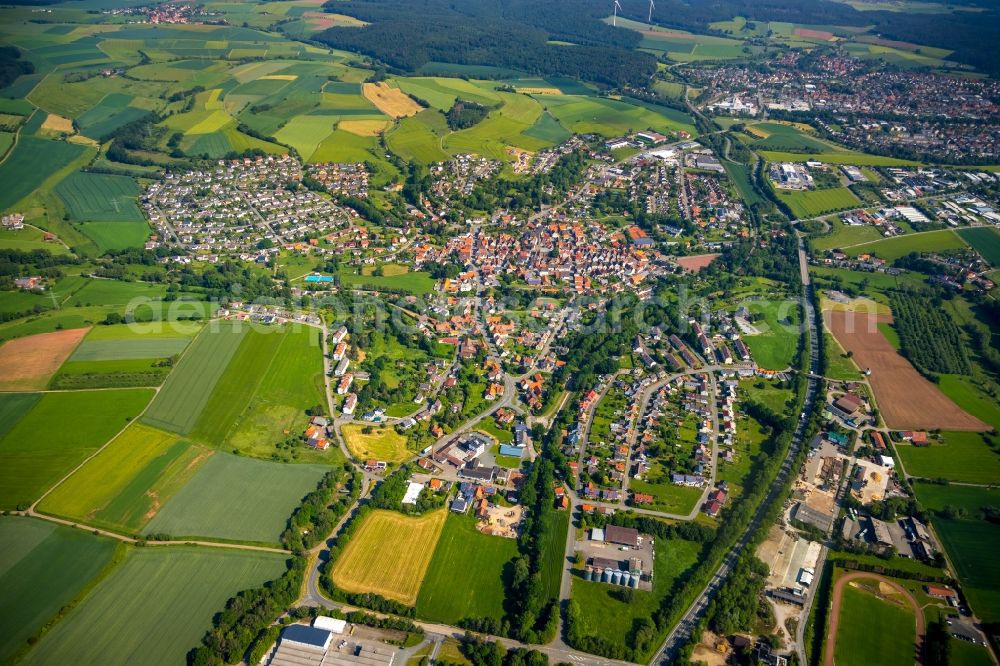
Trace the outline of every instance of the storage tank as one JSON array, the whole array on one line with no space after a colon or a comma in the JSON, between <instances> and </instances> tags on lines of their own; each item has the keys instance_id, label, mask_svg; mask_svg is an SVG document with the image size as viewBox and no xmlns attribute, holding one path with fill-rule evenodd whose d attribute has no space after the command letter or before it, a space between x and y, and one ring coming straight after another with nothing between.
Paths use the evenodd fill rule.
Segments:
<instances>
[{"instance_id":1,"label":"storage tank","mask_svg":"<svg viewBox=\"0 0 1000 666\"><path fill-rule=\"evenodd\" d=\"M620 584L626 587L630 585L631 578L632 578L631 574L624 572L621 578Z\"/></svg>"},{"instance_id":2,"label":"storage tank","mask_svg":"<svg viewBox=\"0 0 1000 666\"><path fill-rule=\"evenodd\" d=\"M605 569L603 573L602 580L602 581L606 583L610 582L612 577L612 573L610 569Z\"/></svg>"},{"instance_id":3,"label":"storage tank","mask_svg":"<svg viewBox=\"0 0 1000 666\"><path fill-rule=\"evenodd\" d=\"M629 586L632 588L638 589L639 579L640 581L639 576L634 575L630 577Z\"/></svg>"},{"instance_id":4,"label":"storage tank","mask_svg":"<svg viewBox=\"0 0 1000 666\"><path fill-rule=\"evenodd\" d=\"M584 579L587 581L592 581L593 579L593 568L589 566L587 566L584 572Z\"/></svg>"},{"instance_id":5,"label":"storage tank","mask_svg":"<svg viewBox=\"0 0 1000 666\"><path fill-rule=\"evenodd\" d=\"M612 584L618 585L621 582L622 572L618 570L615 570L612 575Z\"/></svg>"}]
</instances>

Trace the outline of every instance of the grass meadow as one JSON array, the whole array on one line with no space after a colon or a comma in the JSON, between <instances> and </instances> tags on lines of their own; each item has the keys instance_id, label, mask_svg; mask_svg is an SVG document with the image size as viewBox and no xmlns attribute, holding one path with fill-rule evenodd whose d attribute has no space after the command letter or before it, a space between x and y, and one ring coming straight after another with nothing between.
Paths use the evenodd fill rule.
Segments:
<instances>
[{"instance_id":1,"label":"grass meadow","mask_svg":"<svg viewBox=\"0 0 1000 666\"><path fill-rule=\"evenodd\" d=\"M1 517L0 522L0 543L5 544L0 559L0 587L3 591L3 601L0 605L0 661L7 663L16 652L27 645L27 639L37 632L64 606L77 596L112 559L116 546L115 540L93 536L86 532L31 518L15 517Z\"/></svg>"},{"instance_id":2,"label":"grass meadow","mask_svg":"<svg viewBox=\"0 0 1000 666\"><path fill-rule=\"evenodd\" d=\"M79 172L75 172L60 182L53 190L62 199L71 218L78 221L124 221L145 222L137 204L137 198L141 192L134 179L124 176Z\"/></svg>"},{"instance_id":3,"label":"grass meadow","mask_svg":"<svg viewBox=\"0 0 1000 666\"><path fill-rule=\"evenodd\" d=\"M441 509L418 517L406 516L395 511L375 510L365 516L336 561L331 572L333 583L339 588L349 592L372 592L408 605L415 605L447 516L447 510Z\"/></svg>"},{"instance_id":4,"label":"grass meadow","mask_svg":"<svg viewBox=\"0 0 1000 666\"><path fill-rule=\"evenodd\" d=\"M979 433L969 432L944 432L943 443L935 442L926 447L917 447L910 445L897 445L896 450L905 468L907 475L928 478L943 478L957 482L984 484L995 483L1000 477L1000 456L988 446Z\"/></svg>"},{"instance_id":5,"label":"grass meadow","mask_svg":"<svg viewBox=\"0 0 1000 666\"><path fill-rule=\"evenodd\" d=\"M0 440L0 508L9 509L35 500L53 484L122 429L145 408L153 393L147 389L46 393Z\"/></svg>"},{"instance_id":6,"label":"grass meadow","mask_svg":"<svg viewBox=\"0 0 1000 666\"><path fill-rule=\"evenodd\" d=\"M490 617L500 620L504 617L505 579L505 565L518 554L517 541L483 534L476 529L476 519L470 514L449 514L417 598L416 607L418 616L432 621L455 625L463 618Z\"/></svg>"},{"instance_id":7,"label":"grass meadow","mask_svg":"<svg viewBox=\"0 0 1000 666\"><path fill-rule=\"evenodd\" d=\"M365 425L349 423L344 425L341 429L342 435L349 450L354 457L362 461L371 458L388 462L400 462L413 454L406 448L406 437L397 433L393 428L372 426L372 432L367 434L363 432Z\"/></svg>"},{"instance_id":8,"label":"grass meadow","mask_svg":"<svg viewBox=\"0 0 1000 666\"><path fill-rule=\"evenodd\" d=\"M276 554L189 547L151 547L133 550L122 564L57 625L44 638L26 657L24 664L83 663L170 665L184 663L188 650L198 644L205 631L210 628L213 617L236 592L277 577L286 569L284 557Z\"/></svg>"},{"instance_id":9,"label":"grass meadow","mask_svg":"<svg viewBox=\"0 0 1000 666\"><path fill-rule=\"evenodd\" d=\"M224 453L217 453L210 457L159 511L143 531L148 534L165 533L175 537L201 537L223 540L272 544L277 543L289 516L305 495L313 490L328 468L316 465L291 465L242 457Z\"/></svg>"},{"instance_id":10,"label":"grass meadow","mask_svg":"<svg viewBox=\"0 0 1000 666\"><path fill-rule=\"evenodd\" d=\"M751 300L742 302L755 318L753 325L762 332L757 335L745 335L742 339L750 350L753 358L761 367L776 370L782 370L791 364L796 353L799 334L799 313L796 301L790 300Z\"/></svg>"}]
</instances>

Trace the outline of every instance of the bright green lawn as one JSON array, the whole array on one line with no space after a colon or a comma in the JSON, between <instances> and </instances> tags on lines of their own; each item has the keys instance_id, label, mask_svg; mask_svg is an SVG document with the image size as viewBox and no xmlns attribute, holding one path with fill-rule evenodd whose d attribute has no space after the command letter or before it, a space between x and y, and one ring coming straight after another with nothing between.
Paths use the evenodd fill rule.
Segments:
<instances>
[{"instance_id":1,"label":"bright green lawn","mask_svg":"<svg viewBox=\"0 0 1000 666\"><path fill-rule=\"evenodd\" d=\"M892 261L912 252L925 252L940 251L950 249L959 249L967 247L961 237L950 229L941 230L893 237L855 246L846 250L847 255L856 256L863 253L871 253L888 261Z\"/></svg>"}]
</instances>

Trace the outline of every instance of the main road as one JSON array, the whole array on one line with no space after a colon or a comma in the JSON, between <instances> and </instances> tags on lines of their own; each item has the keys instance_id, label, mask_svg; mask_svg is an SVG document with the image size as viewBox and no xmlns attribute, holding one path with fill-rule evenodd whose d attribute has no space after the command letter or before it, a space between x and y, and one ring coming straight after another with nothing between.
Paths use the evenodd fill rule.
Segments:
<instances>
[{"instance_id":1,"label":"main road","mask_svg":"<svg viewBox=\"0 0 1000 666\"><path fill-rule=\"evenodd\" d=\"M803 287L801 301L806 314L808 329L808 350L810 359L807 390L803 412L798 421L787 456L765 499L758 507L752 519L705 586L683 615L680 621L671 631L651 662L653 664L671 664L675 661L678 649L692 638L692 632L703 617L711 601L731 573L739 557L762 522L770 506L784 488L789 475L793 472L792 465L802 445L808 422L806 416L811 413L820 384L819 375L819 351L816 343L818 331L815 312L812 303L812 286L809 278L804 243L799 234L800 279Z\"/></svg>"}]
</instances>

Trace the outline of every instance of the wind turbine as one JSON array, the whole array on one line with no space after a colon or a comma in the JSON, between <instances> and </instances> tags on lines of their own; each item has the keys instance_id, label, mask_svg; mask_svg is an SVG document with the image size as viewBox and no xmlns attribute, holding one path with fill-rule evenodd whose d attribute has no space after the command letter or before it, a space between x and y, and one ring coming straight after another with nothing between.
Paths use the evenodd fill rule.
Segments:
<instances>
[{"instance_id":1,"label":"wind turbine","mask_svg":"<svg viewBox=\"0 0 1000 666\"><path fill-rule=\"evenodd\" d=\"M622 8L620 4L619 4L618 0L614 0L614 7L613 26L615 26L616 28L617 11Z\"/></svg>"},{"instance_id":2,"label":"wind turbine","mask_svg":"<svg viewBox=\"0 0 1000 666\"><path fill-rule=\"evenodd\" d=\"M651 23L651 17L653 9L655 9L655 5L653 1L654 0L650 0L649 5L649 14L648 18L647 23Z\"/></svg>"}]
</instances>

